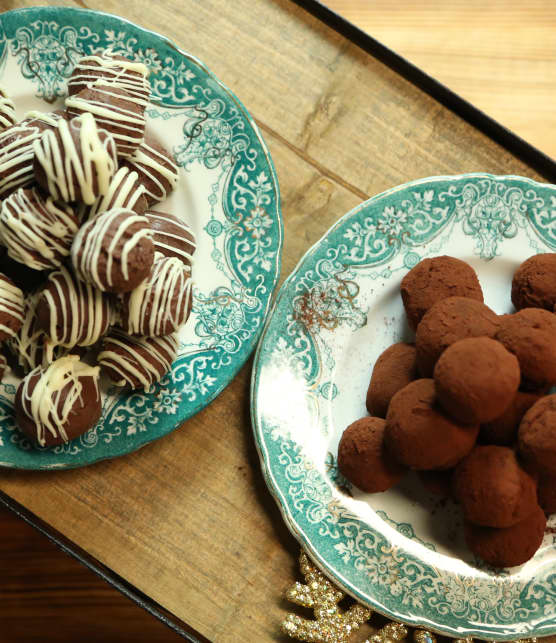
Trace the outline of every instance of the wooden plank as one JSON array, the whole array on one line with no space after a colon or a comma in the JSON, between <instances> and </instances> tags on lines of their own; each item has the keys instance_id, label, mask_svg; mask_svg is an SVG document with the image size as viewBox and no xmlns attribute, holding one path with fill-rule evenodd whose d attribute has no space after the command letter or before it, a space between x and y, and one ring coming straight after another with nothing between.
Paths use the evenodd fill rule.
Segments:
<instances>
[{"instance_id":1,"label":"wooden plank","mask_svg":"<svg viewBox=\"0 0 556 643\"><path fill-rule=\"evenodd\" d=\"M121 4L113 0L87 0L89 6L117 13L164 33L203 59L241 98L259 121L275 162L281 186L286 227L282 278L333 222L367 196L419 176L479 170L535 176L527 167L402 79L285 0L187 2L169 0ZM280 593L297 577L296 562L297 547L265 487L251 433L249 410L250 362L217 400L175 433L127 457L74 471L49 473L0 472L0 488L212 641L254 641L277 640L277 627L285 612Z\"/></svg>"},{"instance_id":2,"label":"wooden plank","mask_svg":"<svg viewBox=\"0 0 556 643\"><path fill-rule=\"evenodd\" d=\"M535 0L525 3L519 0L497 0L487 3L476 0L451 0L441 3L432 0L416 3L410 0L393 3L388 0L327 0L327 5L418 66L550 156L556 156L556 115L552 107L556 99L556 44L553 37L556 24L556 7L551 0Z\"/></svg>"}]
</instances>

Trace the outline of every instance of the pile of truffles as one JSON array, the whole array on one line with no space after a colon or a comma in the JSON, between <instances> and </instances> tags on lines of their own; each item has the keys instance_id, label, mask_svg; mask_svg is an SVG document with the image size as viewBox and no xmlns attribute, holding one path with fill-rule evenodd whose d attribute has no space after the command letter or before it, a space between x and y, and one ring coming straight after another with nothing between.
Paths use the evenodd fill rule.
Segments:
<instances>
[{"instance_id":1,"label":"pile of truffles","mask_svg":"<svg viewBox=\"0 0 556 643\"><path fill-rule=\"evenodd\" d=\"M95 425L101 413L99 382L101 372L116 386L148 389L168 372L178 351L177 331L188 319L192 305L192 262L197 243L190 226L180 218L151 208L166 198L178 183L178 169L171 155L146 130L145 110L151 94L147 66L107 52L82 57L69 78L65 109L47 113L32 112L17 123L14 102L0 88L0 343L0 379L8 364L23 378L15 396L15 416L18 427L35 445L52 447L77 437Z\"/></svg>"},{"instance_id":2,"label":"pile of truffles","mask_svg":"<svg viewBox=\"0 0 556 643\"><path fill-rule=\"evenodd\" d=\"M340 472L355 485L367 493L386 491L399 481L408 470L416 470L427 490L455 499L463 509L465 537L471 551L493 567L510 567L522 564L532 557L543 540L547 515L556 511L556 394L548 394L556 379L556 253L531 256L514 273L511 298L517 312L499 316L484 304L481 286L473 268L459 259L444 256L423 260L402 279L401 294L409 325L415 332L415 343L396 343L383 352L374 365L366 399L369 416L358 420L345 429L337 451Z\"/></svg>"}]
</instances>

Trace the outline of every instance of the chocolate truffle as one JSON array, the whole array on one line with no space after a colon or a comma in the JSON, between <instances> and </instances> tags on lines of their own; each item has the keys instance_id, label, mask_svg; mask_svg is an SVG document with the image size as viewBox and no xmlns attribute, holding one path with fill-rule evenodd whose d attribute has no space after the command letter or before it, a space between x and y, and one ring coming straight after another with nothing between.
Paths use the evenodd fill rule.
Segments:
<instances>
[{"instance_id":1,"label":"chocolate truffle","mask_svg":"<svg viewBox=\"0 0 556 643\"><path fill-rule=\"evenodd\" d=\"M538 485L538 502L542 509L548 514L556 513L556 476L541 476Z\"/></svg>"},{"instance_id":2,"label":"chocolate truffle","mask_svg":"<svg viewBox=\"0 0 556 643\"><path fill-rule=\"evenodd\" d=\"M512 315L504 315L500 317L500 327L495 337L511 352L516 355L520 366L522 377L522 388L533 390L556 383L556 343L554 339L556 335L556 315L543 309L535 308L526 308Z\"/></svg>"},{"instance_id":3,"label":"chocolate truffle","mask_svg":"<svg viewBox=\"0 0 556 643\"><path fill-rule=\"evenodd\" d=\"M51 197L44 197L36 188L28 189L21 188L3 201L0 210L0 234L10 257L30 268L37 270L51 269L60 265L64 258L69 254L73 238L78 228L77 219L71 208L63 204L55 203Z\"/></svg>"},{"instance_id":4,"label":"chocolate truffle","mask_svg":"<svg viewBox=\"0 0 556 643\"><path fill-rule=\"evenodd\" d=\"M133 290L149 275L154 257L154 249L150 225L148 219L124 208L116 208L96 216L81 227L74 240L71 251L72 264L79 278L92 284L100 290L111 292L125 292Z\"/></svg>"},{"instance_id":5,"label":"chocolate truffle","mask_svg":"<svg viewBox=\"0 0 556 643\"><path fill-rule=\"evenodd\" d=\"M12 337L18 332L22 325L24 320L24 297L22 291L5 275L0 273L0 342Z\"/></svg>"},{"instance_id":6,"label":"chocolate truffle","mask_svg":"<svg viewBox=\"0 0 556 643\"><path fill-rule=\"evenodd\" d=\"M383 448L383 442L385 423L384 419L373 417L364 417L353 423L345 429L341 438L338 449L338 466L341 473L351 482L363 491L369 493L382 492L397 484L405 472L405 468L390 457Z\"/></svg>"},{"instance_id":7,"label":"chocolate truffle","mask_svg":"<svg viewBox=\"0 0 556 643\"><path fill-rule=\"evenodd\" d=\"M194 254L197 246L195 237L192 230L188 224L182 219L169 214L152 210L147 210L144 215L149 219L153 233L153 240L156 251L167 257L175 257L181 260L191 273Z\"/></svg>"},{"instance_id":8,"label":"chocolate truffle","mask_svg":"<svg viewBox=\"0 0 556 643\"><path fill-rule=\"evenodd\" d=\"M469 337L494 337L499 327L498 315L480 301L464 297L449 297L438 302L427 311L420 322L416 332L416 339L417 361L421 377L432 377L436 362L445 349L457 341Z\"/></svg>"},{"instance_id":9,"label":"chocolate truffle","mask_svg":"<svg viewBox=\"0 0 556 643\"><path fill-rule=\"evenodd\" d=\"M520 453L528 464L542 474L556 476L556 393L539 399L524 415L518 430L518 445Z\"/></svg>"},{"instance_id":10,"label":"chocolate truffle","mask_svg":"<svg viewBox=\"0 0 556 643\"><path fill-rule=\"evenodd\" d=\"M131 157L124 162L137 173L146 190L146 195L149 205L165 200L175 188L178 182L178 168L169 152L151 137L147 135L144 142L140 144Z\"/></svg>"},{"instance_id":11,"label":"chocolate truffle","mask_svg":"<svg viewBox=\"0 0 556 643\"><path fill-rule=\"evenodd\" d=\"M35 178L33 165L34 153L33 144L41 135L40 129L32 125L18 124L7 128L0 133L0 198L4 198L19 188L29 186L33 183Z\"/></svg>"},{"instance_id":12,"label":"chocolate truffle","mask_svg":"<svg viewBox=\"0 0 556 643\"><path fill-rule=\"evenodd\" d=\"M54 344L69 347L73 347L77 345L88 346L97 342L107 331L112 320L112 312L108 297L90 284L77 279L67 268L63 267L49 275L46 285L40 293L36 309L37 323Z\"/></svg>"},{"instance_id":13,"label":"chocolate truffle","mask_svg":"<svg viewBox=\"0 0 556 643\"><path fill-rule=\"evenodd\" d=\"M38 295L34 294L27 296L25 300L24 317L23 324L16 335L6 341L7 354L13 367L25 375L40 365L46 366L54 360L69 353L73 349L58 346L51 342L37 324L36 307Z\"/></svg>"},{"instance_id":14,"label":"chocolate truffle","mask_svg":"<svg viewBox=\"0 0 556 643\"><path fill-rule=\"evenodd\" d=\"M416 350L414 345L405 343L396 343L384 351L378 358L374 366L366 398L366 407L370 414L377 417L385 418L391 398L396 393L412 381L417 379Z\"/></svg>"},{"instance_id":15,"label":"chocolate truffle","mask_svg":"<svg viewBox=\"0 0 556 643\"><path fill-rule=\"evenodd\" d=\"M53 199L60 199L67 202L80 201L89 205L93 203L99 195L104 195L108 190L111 179L117 169L116 149L114 140L108 132L98 128L93 116L89 114L84 114L78 118L74 118L68 122L64 119L59 119L56 128L46 129L34 143L33 150L35 155L34 166L36 179L40 186L52 195Z\"/></svg>"},{"instance_id":16,"label":"chocolate truffle","mask_svg":"<svg viewBox=\"0 0 556 643\"><path fill-rule=\"evenodd\" d=\"M476 274L470 265L458 259L446 255L422 260L406 274L401 283L401 294L410 327L415 330L425 313L437 302L448 297L466 297L483 302L483 293Z\"/></svg>"},{"instance_id":17,"label":"chocolate truffle","mask_svg":"<svg viewBox=\"0 0 556 643\"><path fill-rule=\"evenodd\" d=\"M1 382L3 378L7 368L7 360L4 354L0 353L0 382Z\"/></svg>"},{"instance_id":18,"label":"chocolate truffle","mask_svg":"<svg viewBox=\"0 0 556 643\"><path fill-rule=\"evenodd\" d=\"M476 524L493 527L509 527L521 521L531 513L537 502L536 495L536 484L532 477L521 468L512 449L507 447L490 445L475 447L472 452L459 463L454 472L453 481L454 494L461 504L466 519Z\"/></svg>"},{"instance_id":19,"label":"chocolate truffle","mask_svg":"<svg viewBox=\"0 0 556 643\"><path fill-rule=\"evenodd\" d=\"M490 422L482 424L480 428L479 441L483 443L496 445L509 446L516 442L519 425L523 417L530 407L537 402L540 398L539 394L534 393L518 391L515 396L512 402L502 414L502 415Z\"/></svg>"},{"instance_id":20,"label":"chocolate truffle","mask_svg":"<svg viewBox=\"0 0 556 643\"><path fill-rule=\"evenodd\" d=\"M35 127L39 130L40 134L49 129L57 129L59 120L61 119L69 121L70 117L65 110L57 110L50 112L44 112L32 110L26 113L24 120L19 124Z\"/></svg>"},{"instance_id":21,"label":"chocolate truffle","mask_svg":"<svg viewBox=\"0 0 556 643\"><path fill-rule=\"evenodd\" d=\"M37 367L22 380L17 390L14 404L16 422L21 431L33 442L43 448L62 444L77 437L94 426L101 414L101 399L98 387L99 367L91 367L80 361L77 355L69 355L55 361L46 368Z\"/></svg>"},{"instance_id":22,"label":"chocolate truffle","mask_svg":"<svg viewBox=\"0 0 556 643\"><path fill-rule=\"evenodd\" d=\"M92 206L83 206L79 216L81 223L85 222L99 214L114 208L124 208L130 210L140 215L144 214L147 208L147 201L144 194L145 190L144 187L138 179L137 173L132 171L127 167L121 167L116 173L112 179L105 195L98 198Z\"/></svg>"},{"instance_id":23,"label":"chocolate truffle","mask_svg":"<svg viewBox=\"0 0 556 643\"><path fill-rule=\"evenodd\" d=\"M546 524L546 518L541 508L537 505L530 515L511 527L504 528L482 527L466 521L464 528L466 542L471 551L489 565L496 567L514 567L522 564L531 559L542 543Z\"/></svg>"},{"instance_id":24,"label":"chocolate truffle","mask_svg":"<svg viewBox=\"0 0 556 643\"><path fill-rule=\"evenodd\" d=\"M105 51L98 54L83 56L76 65L68 81L67 87L69 96L77 94L99 80L127 91L132 97L142 100L145 106L150 98L150 84L148 80L149 69L142 63L129 60L122 56Z\"/></svg>"},{"instance_id":25,"label":"chocolate truffle","mask_svg":"<svg viewBox=\"0 0 556 643\"><path fill-rule=\"evenodd\" d=\"M123 329L130 334L136 334L152 337L172 334L187 321L192 307L192 281L186 268L180 259L156 256L150 276L134 290L123 295L121 299L120 316L120 322Z\"/></svg>"},{"instance_id":26,"label":"chocolate truffle","mask_svg":"<svg viewBox=\"0 0 556 643\"><path fill-rule=\"evenodd\" d=\"M98 126L111 133L116 144L118 157L127 157L131 156L143 140L145 131L144 100L132 96L126 91L103 80L98 80L94 84L67 98L65 102L68 113L73 116L79 116L87 113L92 115L97 122Z\"/></svg>"},{"instance_id":27,"label":"chocolate truffle","mask_svg":"<svg viewBox=\"0 0 556 643\"><path fill-rule=\"evenodd\" d=\"M500 416L512 402L520 385L520 371L517 358L500 343L487 337L460 339L444 351L436 363L434 374L437 398L441 406L451 417L464 424L470 424L488 422Z\"/></svg>"},{"instance_id":28,"label":"chocolate truffle","mask_svg":"<svg viewBox=\"0 0 556 643\"><path fill-rule=\"evenodd\" d=\"M556 303L556 253L547 253L532 256L520 265L513 277L511 296L513 304L517 310L528 308L542 308L552 312Z\"/></svg>"},{"instance_id":29,"label":"chocolate truffle","mask_svg":"<svg viewBox=\"0 0 556 643\"><path fill-rule=\"evenodd\" d=\"M471 451L475 443L478 432L478 425L461 425L443 415L436 403L435 385L433 379L419 379L409 384L394 395L390 403L386 419L385 445L389 453L400 463L410 468L419 470L444 469L452 467Z\"/></svg>"},{"instance_id":30,"label":"chocolate truffle","mask_svg":"<svg viewBox=\"0 0 556 643\"><path fill-rule=\"evenodd\" d=\"M142 388L147 390L169 372L171 366L177 355L178 345L176 334L160 337L146 337L130 336L114 327L103 340L102 349L97 358L102 371L115 385L137 389Z\"/></svg>"},{"instance_id":31,"label":"chocolate truffle","mask_svg":"<svg viewBox=\"0 0 556 643\"><path fill-rule=\"evenodd\" d=\"M13 102L9 97L5 89L0 86L0 131L16 124L17 120L15 113L15 106Z\"/></svg>"}]
</instances>

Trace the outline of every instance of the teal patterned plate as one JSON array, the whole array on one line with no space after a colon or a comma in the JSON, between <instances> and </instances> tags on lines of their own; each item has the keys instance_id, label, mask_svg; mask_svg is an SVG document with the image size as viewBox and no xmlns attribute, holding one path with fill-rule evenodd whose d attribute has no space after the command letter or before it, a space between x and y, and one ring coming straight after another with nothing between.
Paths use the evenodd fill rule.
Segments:
<instances>
[{"instance_id":1,"label":"teal patterned plate","mask_svg":"<svg viewBox=\"0 0 556 643\"><path fill-rule=\"evenodd\" d=\"M128 453L172 431L205 406L228 385L252 351L260 333L279 274L282 240L282 227L278 184L270 155L258 129L244 106L202 63L165 38L115 16L91 11L58 7L39 7L0 13L0 81L14 98L20 118L30 109L49 111L63 106L67 79L80 56L109 48L114 52L145 63L149 68L153 95L147 111L147 126L170 151L180 167L179 187L159 208L186 218L193 228L199 243L192 275L196 284L192 315L180 335L180 354L171 371L150 393L121 394L114 390L105 390L102 416L97 426L83 436L59 448L33 449L13 425L12 403L17 381L11 374L0 384L0 466L30 469L72 468Z\"/></svg>"},{"instance_id":2,"label":"teal patterned plate","mask_svg":"<svg viewBox=\"0 0 556 643\"><path fill-rule=\"evenodd\" d=\"M390 617L456 637L507 639L556 634L556 515L551 518L544 542L534 558L522 567L495 571L475 560L463 543L461 518L455 505L427 494L417 477L410 476L397 488L371 496L351 487L338 471L336 457L340 435L347 425L366 414L365 397L372 367L378 355L393 342L410 339L399 292L400 280L420 259L446 253L470 262L479 274L487 303L499 313L511 311L510 280L519 263L536 252L556 251L556 187L522 178L478 174L421 179L379 194L344 216L305 256L280 290L258 347L252 381L252 423L265 477L289 527L320 568L355 598Z\"/></svg>"}]
</instances>

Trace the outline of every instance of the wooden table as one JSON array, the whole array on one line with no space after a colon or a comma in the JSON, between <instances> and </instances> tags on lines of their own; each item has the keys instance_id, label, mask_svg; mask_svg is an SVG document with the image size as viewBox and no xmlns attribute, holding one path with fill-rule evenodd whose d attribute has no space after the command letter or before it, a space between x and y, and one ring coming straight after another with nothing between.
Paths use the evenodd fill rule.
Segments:
<instances>
[{"instance_id":1,"label":"wooden table","mask_svg":"<svg viewBox=\"0 0 556 643\"><path fill-rule=\"evenodd\" d=\"M511 173L542 179L535 171L428 95L289 0L172 0L123 2L115 0L67 0L63 3L112 12L166 35L204 61L215 74L238 95L255 118L272 153L280 181L285 232L282 279L288 275L304 252L344 213L366 198L394 185L423 176L479 171L501 174ZM287 605L280 599L282 591L297 577L297 544L286 529L263 480L251 432L249 409L249 387L251 368L250 360L218 399L174 433L129 456L73 471L51 473L0 471L0 490L50 533L57 535L81 556L134 595L181 627L182 622L213 642L284 640L277 632ZM34 5L31 0L9 0L1 5L6 9Z\"/></svg>"}]
</instances>

